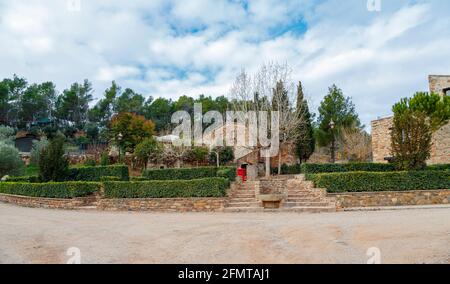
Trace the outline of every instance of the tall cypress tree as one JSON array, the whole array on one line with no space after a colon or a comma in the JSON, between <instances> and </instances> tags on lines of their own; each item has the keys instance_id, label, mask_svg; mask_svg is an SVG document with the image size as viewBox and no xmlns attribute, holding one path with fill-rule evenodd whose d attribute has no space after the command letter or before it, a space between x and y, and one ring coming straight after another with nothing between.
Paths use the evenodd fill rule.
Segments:
<instances>
[{"instance_id":1,"label":"tall cypress tree","mask_svg":"<svg viewBox=\"0 0 450 284\"><path fill-rule=\"evenodd\" d=\"M304 96L303 87L300 81L297 87L297 111L301 111L304 118L302 122L299 126L299 129L302 133L299 138L296 144L296 153L301 163L306 162L313 153L315 148L314 130L312 124L313 117L310 112L307 101Z\"/></svg>"}]
</instances>

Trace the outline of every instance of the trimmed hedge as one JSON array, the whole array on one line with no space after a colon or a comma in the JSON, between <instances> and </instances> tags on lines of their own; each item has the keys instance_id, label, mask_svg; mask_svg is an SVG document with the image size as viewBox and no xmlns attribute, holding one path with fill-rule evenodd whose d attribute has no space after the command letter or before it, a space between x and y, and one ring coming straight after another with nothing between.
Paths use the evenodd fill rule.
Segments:
<instances>
[{"instance_id":1,"label":"trimmed hedge","mask_svg":"<svg viewBox=\"0 0 450 284\"><path fill-rule=\"evenodd\" d=\"M221 177L227 177L230 181L234 181L236 178L236 167L219 167L221 168L213 167L200 167L198 168L181 168L177 169L173 168L169 169L155 169L147 170L143 171L142 176L144 178L147 180L186 180L208 178L215 177L219 176L219 171Z\"/></svg>"},{"instance_id":2,"label":"trimmed hedge","mask_svg":"<svg viewBox=\"0 0 450 284\"><path fill-rule=\"evenodd\" d=\"M426 167L426 170L450 170L450 164L438 164L434 165L430 165Z\"/></svg>"},{"instance_id":3,"label":"trimmed hedge","mask_svg":"<svg viewBox=\"0 0 450 284\"><path fill-rule=\"evenodd\" d=\"M299 174L302 172L300 164L293 165L289 165L283 164L281 167L281 174L284 175L294 175ZM276 175L278 174L278 167L274 167L276 168L271 168L271 174Z\"/></svg>"},{"instance_id":4,"label":"trimmed hedge","mask_svg":"<svg viewBox=\"0 0 450 284\"><path fill-rule=\"evenodd\" d=\"M16 176L12 177L8 177L6 180L6 182L23 182L34 183L38 183L39 181L39 180L38 176Z\"/></svg>"},{"instance_id":5,"label":"trimmed hedge","mask_svg":"<svg viewBox=\"0 0 450 284\"><path fill-rule=\"evenodd\" d=\"M104 192L106 198L177 198L200 197L224 197L226 194L226 190L230 184L229 180L224 178L204 178L206 179L186 180L161 180L138 182L104 182Z\"/></svg>"},{"instance_id":6,"label":"trimmed hedge","mask_svg":"<svg viewBox=\"0 0 450 284\"><path fill-rule=\"evenodd\" d=\"M355 163L337 164L333 164L301 164L301 172L307 174L325 173L342 172L354 172L358 171L367 172L386 172L395 171L395 164L369 163Z\"/></svg>"},{"instance_id":7,"label":"trimmed hedge","mask_svg":"<svg viewBox=\"0 0 450 284\"><path fill-rule=\"evenodd\" d=\"M84 167L80 167L70 168L70 172L67 180L76 181L101 181L103 177L115 177L122 181L129 181L129 176L128 167L125 165L114 165L110 166L106 166Z\"/></svg>"},{"instance_id":8,"label":"trimmed hedge","mask_svg":"<svg viewBox=\"0 0 450 284\"><path fill-rule=\"evenodd\" d=\"M128 167L125 165L114 165L110 166L106 166L84 167L75 167L69 169L69 175L66 177L66 181L129 181L129 176ZM36 176L20 176L18 177L8 177L7 182L25 182L38 183L40 179Z\"/></svg>"},{"instance_id":9,"label":"trimmed hedge","mask_svg":"<svg viewBox=\"0 0 450 284\"><path fill-rule=\"evenodd\" d=\"M0 184L0 193L16 195L20 195L33 197L54 198L63 198L67 199L71 198L87 196L99 190L102 184L91 182L60 182L56 183L52 182L48 183L27 183L9 182L5 182Z\"/></svg>"},{"instance_id":10,"label":"trimmed hedge","mask_svg":"<svg viewBox=\"0 0 450 284\"><path fill-rule=\"evenodd\" d=\"M430 171L390 172L360 172L338 173L326 173L311 175L307 177L314 182L316 187L322 188L326 188L329 193L345 192L365 192L388 191L424 190L446 189L450 189L450 171Z\"/></svg>"}]
</instances>

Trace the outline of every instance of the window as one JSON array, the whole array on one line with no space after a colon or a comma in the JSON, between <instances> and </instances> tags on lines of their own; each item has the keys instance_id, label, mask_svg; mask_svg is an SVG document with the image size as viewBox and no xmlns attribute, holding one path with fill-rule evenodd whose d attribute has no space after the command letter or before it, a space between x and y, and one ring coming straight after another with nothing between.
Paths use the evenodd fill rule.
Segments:
<instances>
[{"instance_id":1,"label":"window","mask_svg":"<svg viewBox=\"0 0 450 284\"><path fill-rule=\"evenodd\" d=\"M445 95L450 96L450 88L446 88L448 89L444 89L443 91Z\"/></svg>"}]
</instances>

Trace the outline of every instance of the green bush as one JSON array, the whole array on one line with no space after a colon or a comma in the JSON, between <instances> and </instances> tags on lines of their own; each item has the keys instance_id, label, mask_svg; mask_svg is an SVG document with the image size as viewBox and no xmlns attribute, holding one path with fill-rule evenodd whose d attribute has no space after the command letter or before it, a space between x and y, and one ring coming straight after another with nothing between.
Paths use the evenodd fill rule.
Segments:
<instances>
[{"instance_id":1,"label":"green bush","mask_svg":"<svg viewBox=\"0 0 450 284\"><path fill-rule=\"evenodd\" d=\"M39 179L44 182L53 181L63 181L66 179L69 169L69 163L66 157L64 157L64 137L58 137L51 140L49 145L41 150L41 154L39 160Z\"/></svg>"},{"instance_id":2,"label":"green bush","mask_svg":"<svg viewBox=\"0 0 450 284\"><path fill-rule=\"evenodd\" d=\"M390 172L359 172L337 173L326 173L310 175L307 177L313 181L316 187L323 188L327 188L327 192L360 192L383 191L427 190L440 189L450 189L450 171L430 171Z\"/></svg>"},{"instance_id":3,"label":"green bush","mask_svg":"<svg viewBox=\"0 0 450 284\"><path fill-rule=\"evenodd\" d=\"M0 141L0 178L6 175L19 175L23 174L24 164L20 157L19 151L13 146Z\"/></svg>"},{"instance_id":4,"label":"green bush","mask_svg":"<svg viewBox=\"0 0 450 284\"><path fill-rule=\"evenodd\" d=\"M86 159L84 163L84 166L89 167L95 167L97 164L96 160L91 158L90 159Z\"/></svg>"},{"instance_id":5,"label":"green bush","mask_svg":"<svg viewBox=\"0 0 450 284\"><path fill-rule=\"evenodd\" d=\"M373 163L348 163L344 164L301 164L301 172L307 174L325 173L340 172L352 172L356 171L371 172L386 172L395 171L395 165L391 164Z\"/></svg>"},{"instance_id":6,"label":"green bush","mask_svg":"<svg viewBox=\"0 0 450 284\"><path fill-rule=\"evenodd\" d=\"M11 176L6 179L6 182L23 182L34 183L38 183L39 181L39 177L37 176L17 176L13 177Z\"/></svg>"},{"instance_id":7,"label":"green bush","mask_svg":"<svg viewBox=\"0 0 450 284\"><path fill-rule=\"evenodd\" d=\"M107 166L111 163L110 162L109 156L107 151L105 151L101 154L100 161L100 165L103 166Z\"/></svg>"},{"instance_id":8,"label":"green bush","mask_svg":"<svg viewBox=\"0 0 450 284\"><path fill-rule=\"evenodd\" d=\"M42 150L49 145L49 141L44 137L42 137L41 140L37 140L33 141L32 150L31 148L30 157L30 164L35 166L39 165L39 161L41 154Z\"/></svg>"},{"instance_id":9,"label":"green bush","mask_svg":"<svg viewBox=\"0 0 450 284\"><path fill-rule=\"evenodd\" d=\"M80 167L70 168L69 173L67 180L76 181L100 181L102 177L116 177L120 180L125 181L129 181L129 176L128 167L125 165L113 165L111 166L107 166L85 167Z\"/></svg>"},{"instance_id":10,"label":"green bush","mask_svg":"<svg viewBox=\"0 0 450 284\"><path fill-rule=\"evenodd\" d=\"M226 195L226 190L229 186L229 180L224 178L203 178L205 179L185 180L160 180L137 182L104 182L105 198L172 198L205 197L222 197Z\"/></svg>"},{"instance_id":11,"label":"green bush","mask_svg":"<svg viewBox=\"0 0 450 284\"><path fill-rule=\"evenodd\" d=\"M100 176L100 181L104 182L109 181L121 181L121 179L119 177L115 176L102 176L101 178Z\"/></svg>"},{"instance_id":12,"label":"green bush","mask_svg":"<svg viewBox=\"0 0 450 284\"><path fill-rule=\"evenodd\" d=\"M283 164L281 167L281 174L284 175L291 175L300 174L301 172L301 165L299 164L293 165L289 165ZM278 173L278 167L274 167L276 168L271 168L271 172L273 175L277 175Z\"/></svg>"},{"instance_id":13,"label":"green bush","mask_svg":"<svg viewBox=\"0 0 450 284\"><path fill-rule=\"evenodd\" d=\"M231 170L226 174L230 181L234 181L236 178L236 167L219 167L221 168L213 167L200 167L198 168L192 168L170 169L157 169L147 170L143 171L142 176L148 180L181 180L198 179L218 176L218 170L229 169ZM222 175L226 173L221 172Z\"/></svg>"},{"instance_id":14,"label":"green bush","mask_svg":"<svg viewBox=\"0 0 450 284\"><path fill-rule=\"evenodd\" d=\"M100 183L84 182L67 182L57 183L53 182L47 183L28 183L8 182L0 183L0 193L16 195L20 195L33 197L54 198L69 198L82 197L87 196L99 190L101 185Z\"/></svg>"},{"instance_id":15,"label":"green bush","mask_svg":"<svg viewBox=\"0 0 450 284\"><path fill-rule=\"evenodd\" d=\"M438 164L434 165L430 165L426 167L426 170L450 170L450 164Z\"/></svg>"}]
</instances>

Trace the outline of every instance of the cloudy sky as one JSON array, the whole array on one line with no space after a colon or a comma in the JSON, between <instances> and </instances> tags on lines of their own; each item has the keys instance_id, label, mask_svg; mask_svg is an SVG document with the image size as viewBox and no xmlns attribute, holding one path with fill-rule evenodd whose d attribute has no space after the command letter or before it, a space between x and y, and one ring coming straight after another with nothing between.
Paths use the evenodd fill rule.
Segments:
<instances>
[{"instance_id":1,"label":"cloudy sky","mask_svg":"<svg viewBox=\"0 0 450 284\"><path fill-rule=\"evenodd\" d=\"M195 96L202 94L217 96L229 93L231 83L242 68L252 72L262 64L269 61L286 62L293 68L293 78L302 81L312 105L315 109L331 84L336 83L347 96L351 96L364 123L369 124L372 119L389 114L391 105L399 99L419 90L428 90L427 74L450 74L450 0L381 0L381 12L367 11L367 0L296 0L290 1L266 0L191 0L187 1L133 0L0 0L0 78L11 77L14 73L25 77L31 82L54 81L61 92L72 83L87 78L93 82L96 98L100 96L113 79L124 87L130 87L147 96L173 98L185 95Z\"/></svg>"}]
</instances>

